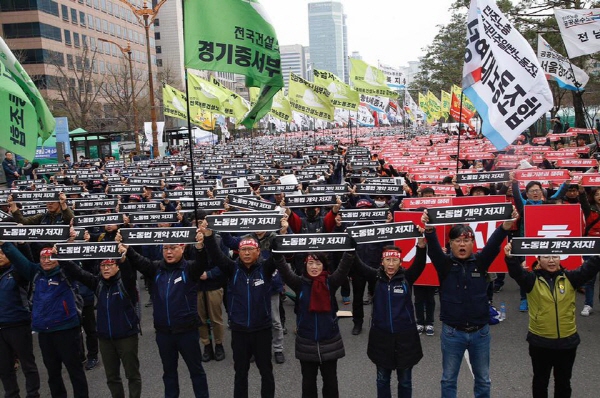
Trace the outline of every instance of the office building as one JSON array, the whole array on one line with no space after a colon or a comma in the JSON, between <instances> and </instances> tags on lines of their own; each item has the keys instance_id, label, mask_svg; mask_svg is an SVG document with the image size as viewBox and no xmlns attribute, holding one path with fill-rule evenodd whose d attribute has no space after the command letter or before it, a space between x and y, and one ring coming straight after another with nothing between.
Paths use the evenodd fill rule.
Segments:
<instances>
[{"instance_id":1,"label":"office building","mask_svg":"<svg viewBox=\"0 0 600 398\"><path fill-rule=\"evenodd\" d=\"M348 43L347 38L346 16L343 11L343 7L340 2L332 1L327 1L323 2L308 3L309 35L310 61L312 68L330 71L346 82L349 81Z\"/></svg>"},{"instance_id":2,"label":"office building","mask_svg":"<svg viewBox=\"0 0 600 398\"><path fill-rule=\"evenodd\" d=\"M281 63L281 67L285 88L287 93L289 85L288 86L290 73L293 73L303 78L307 79L307 66L305 54L305 47L296 43L295 45L284 45L280 46Z\"/></svg>"}]
</instances>

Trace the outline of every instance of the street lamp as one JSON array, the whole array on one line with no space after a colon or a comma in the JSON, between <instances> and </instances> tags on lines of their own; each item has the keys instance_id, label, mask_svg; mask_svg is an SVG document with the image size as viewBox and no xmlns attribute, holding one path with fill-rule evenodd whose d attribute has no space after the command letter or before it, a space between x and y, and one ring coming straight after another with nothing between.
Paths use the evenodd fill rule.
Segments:
<instances>
[{"instance_id":1,"label":"street lamp","mask_svg":"<svg viewBox=\"0 0 600 398\"><path fill-rule=\"evenodd\" d=\"M131 59L132 52L131 47L129 42L127 43L127 47L123 47L115 42L108 39L100 38L97 40L104 42L110 43L115 45L122 52L124 56L126 55L128 60L129 66L131 89L132 103L134 119L134 132L136 153L140 154L140 147L138 127L137 112L135 98L134 83L132 63L132 57Z\"/></svg>"},{"instance_id":2,"label":"street lamp","mask_svg":"<svg viewBox=\"0 0 600 398\"><path fill-rule=\"evenodd\" d=\"M154 86L152 68L150 46L149 29L151 25L153 25L159 10L167 0L162 0L153 8L148 7L147 1L144 1L143 7L139 8L131 4L126 0L118 0L129 7L136 17L139 23L144 27L145 31L147 51L148 77L149 79L150 103L152 136L153 152L154 157L159 157L158 142L157 119L156 114L154 92Z\"/></svg>"}]
</instances>

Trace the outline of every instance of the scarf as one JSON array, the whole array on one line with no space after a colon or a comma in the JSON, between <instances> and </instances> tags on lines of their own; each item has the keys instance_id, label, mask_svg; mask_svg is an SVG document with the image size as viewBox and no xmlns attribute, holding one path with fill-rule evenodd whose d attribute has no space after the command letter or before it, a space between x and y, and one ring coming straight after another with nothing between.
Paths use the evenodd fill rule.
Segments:
<instances>
[{"instance_id":1,"label":"scarf","mask_svg":"<svg viewBox=\"0 0 600 398\"><path fill-rule=\"evenodd\" d=\"M309 306L309 312L325 313L331 311L331 299L329 290L326 281L329 274L327 271L322 271L321 274L315 277L307 276L312 281L311 296Z\"/></svg>"}]
</instances>

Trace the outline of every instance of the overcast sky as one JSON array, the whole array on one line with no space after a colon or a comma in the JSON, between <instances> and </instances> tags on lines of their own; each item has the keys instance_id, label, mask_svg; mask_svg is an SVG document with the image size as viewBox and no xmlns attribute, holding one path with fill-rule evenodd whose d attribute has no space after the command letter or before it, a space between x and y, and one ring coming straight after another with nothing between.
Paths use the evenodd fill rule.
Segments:
<instances>
[{"instance_id":1,"label":"overcast sky","mask_svg":"<svg viewBox=\"0 0 600 398\"><path fill-rule=\"evenodd\" d=\"M347 17L349 55L354 51L358 51L366 62L375 65L380 61L391 66L407 66L408 61L413 61L424 55L423 48L430 44L438 31L437 25L446 25L450 20L449 8L453 0L340 0L344 7L344 11ZM308 3L318 2L314 0L259 0L274 23L280 45L300 44L309 46L308 23Z\"/></svg>"}]
</instances>

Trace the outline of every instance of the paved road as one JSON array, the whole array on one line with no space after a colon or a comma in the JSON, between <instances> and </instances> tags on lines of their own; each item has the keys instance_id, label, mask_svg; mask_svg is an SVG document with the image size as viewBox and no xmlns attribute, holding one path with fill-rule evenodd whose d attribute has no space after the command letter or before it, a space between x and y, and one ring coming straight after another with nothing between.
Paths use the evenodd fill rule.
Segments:
<instances>
[{"instance_id":1,"label":"paved road","mask_svg":"<svg viewBox=\"0 0 600 398\"><path fill-rule=\"evenodd\" d=\"M519 297L518 286L509 277L503 291L495 296L495 303L505 301L507 306L507 321L492 327L491 377L493 397L529 397L532 374L527 344L525 338L527 327L527 314L518 312ZM359 336L351 336L352 323L350 319L341 319L340 324L346 349L346 357L339 361L338 370L341 397L376 397L375 368L366 355L367 334L366 330ZM579 347L572 380L574 398L599 397L600 381L598 374L600 367L600 311L586 319L578 314L583 304L583 295L577 294L577 321L582 343ZM414 398L420 398L440 396L441 357L439 336L436 331L435 337L421 336L425 356L413 370ZM144 309L143 332L140 342L140 355L143 384L143 398L163 397L162 369L154 338L151 317L151 309ZM277 397L300 397L301 385L300 364L294 357L293 310L292 305L289 301L285 303L290 332L285 338L285 353L287 360L283 365L274 364ZM233 393L233 365L229 343L229 334L226 332L226 359L220 362L213 361L205 364L211 397L231 397ZM101 362L97 369L87 372L91 398L105 398L110 396L106 386L103 367ZM459 380L458 397L473 397L473 379L464 361ZM180 360L181 398L194 397L185 364ZM250 397L260 397L260 377L254 365L250 373ZM36 356L42 379L42 397L49 397L46 372L35 340ZM63 375L72 397L67 374L63 370ZM19 370L20 386L24 386L22 374ZM142 300L146 302L147 294L143 291ZM436 328L441 324L436 320Z\"/></svg>"}]
</instances>

